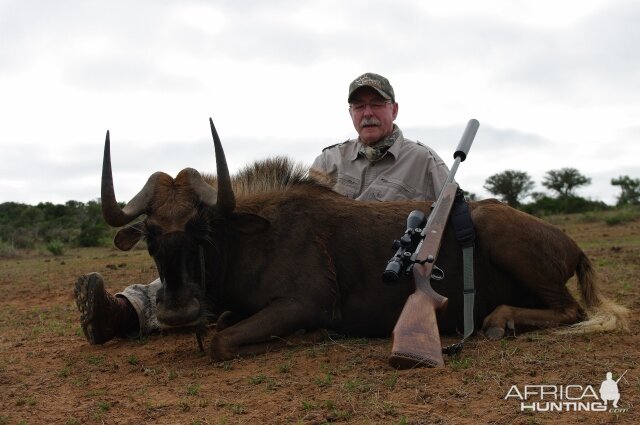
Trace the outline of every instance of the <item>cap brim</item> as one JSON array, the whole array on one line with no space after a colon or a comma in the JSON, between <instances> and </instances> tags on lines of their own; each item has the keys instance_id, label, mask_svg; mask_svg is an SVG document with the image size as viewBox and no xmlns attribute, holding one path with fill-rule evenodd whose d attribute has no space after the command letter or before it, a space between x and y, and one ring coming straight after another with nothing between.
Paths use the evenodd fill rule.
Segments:
<instances>
[{"instance_id":1,"label":"cap brim","mask_svg":"<svg viewBox=\"0 0 640 425\"><path fill-rule=\"evenodd\" d=\"M352 91L348 98L348 103L350 103L354 94L359 90L364 87L368 87L373 89L381 95L384 99L389 100L394 100L388 94L373 86L365 84L358 86L357 88Z\"/></svg>"}]
</instances>

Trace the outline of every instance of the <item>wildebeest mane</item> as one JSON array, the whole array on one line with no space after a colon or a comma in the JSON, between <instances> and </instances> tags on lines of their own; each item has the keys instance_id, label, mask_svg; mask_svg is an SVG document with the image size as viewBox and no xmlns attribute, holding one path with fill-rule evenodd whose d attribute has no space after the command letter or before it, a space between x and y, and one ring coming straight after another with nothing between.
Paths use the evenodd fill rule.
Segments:
<instances>
[{"instance_id":1,"label":"wildebeest mane","mask_svg":"<svg viewBox=\"0 0 640 425\"><path fill-rule=\"evenodd\" d=\"M244 197L249 195L272 191L284 191L293 186L310 184L314 186L318 184L317 180L309 176L308 169L302 164L284 156L278 156L257 161L244 167L231 177L232 187L236 197ZM204 175L205 180L214 187L217 187L217 177L214 175Z\"/></svg>"}]
</instances>

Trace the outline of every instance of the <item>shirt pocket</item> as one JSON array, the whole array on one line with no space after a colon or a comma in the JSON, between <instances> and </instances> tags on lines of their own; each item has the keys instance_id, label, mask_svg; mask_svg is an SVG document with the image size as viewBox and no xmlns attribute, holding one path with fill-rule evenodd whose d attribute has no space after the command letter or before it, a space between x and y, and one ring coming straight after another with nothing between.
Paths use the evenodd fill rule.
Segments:
<instances>
[{"instance_id":1,"label":"shirt pocket","mask_svg":"<svg viewBox=\"0 0 640 425\"><path fill-rule=\"evenodd\" d=\"M396 179L384 176L376 180L371 186L371 188L374 198L379 201L385 201L408 200L416 199L416 190L399 179Z\"/></svg>"},{"instance_id":2,"label":"shirt pocket","mask_svg":"<svg viewBox=\"0 0 640 425\"><path fill-rule=\"evenodd\" d=\"M353 199L357 196L360 189L361 181L360 179L343 173L339 173L337 179L336 183L333 190L345 196Z\"/></svg>"}]
</instances>

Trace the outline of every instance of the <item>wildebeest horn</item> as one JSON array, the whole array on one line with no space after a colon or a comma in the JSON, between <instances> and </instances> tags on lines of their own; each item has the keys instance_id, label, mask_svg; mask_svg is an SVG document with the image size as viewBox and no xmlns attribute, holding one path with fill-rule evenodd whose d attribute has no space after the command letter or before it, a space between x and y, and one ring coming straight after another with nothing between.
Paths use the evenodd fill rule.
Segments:
<instances>
[{"instance_id":1,"label":"wildebeest horn","mask_svg":"<svg viewBox=\"0 0 640 425\"><path fill-rule=\"evenodd\" d=\"M217 198L217 204L224 214L231 213L235 208L235 199L231 183L231 180L224 152L222 147L221 142L211 118L210 119L210 125L214 143L216 160L217 180L218 189Z\"/></svg>"},{"instance_id":2,"label":"wildebeest horn","mask_svg":"<svg viewBox=\"0 0 640 425\"><path fill-rule=\"evenodd\" d=\"M117 227L124 226L140 215L145 211L153 192L158 173L154 173L149 179L141 191L122 209L121 209L116 200L114 191L110 153L110 134L107 130L104 150L102 174L101 195L102 212L105 220L110 226Z\"/></svg>"}]
</instances>

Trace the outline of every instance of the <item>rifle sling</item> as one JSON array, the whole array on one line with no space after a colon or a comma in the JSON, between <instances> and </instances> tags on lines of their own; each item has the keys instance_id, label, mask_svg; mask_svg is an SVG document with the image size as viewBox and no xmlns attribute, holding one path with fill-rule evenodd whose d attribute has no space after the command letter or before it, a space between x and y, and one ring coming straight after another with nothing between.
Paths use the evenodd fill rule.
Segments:
<instances>
[{"instance_id":1,"label":"rifle sling","mask_svg":"<svg viewBox=\"0 0 640 425\"><path fill-rule=\"evenodd\" d=\"M443 348L443 353L451 355L458 353L463 347L465 340L474 332L474 302L475 294L474 281L473 262L475 235L475 230L471 218L468 206L461 189L458 189L450 217L456 239L462 248L463 256L463 280L464 284L463 289L464 311L464 332L462 340L458 343Z\"/></svg>"}]
</instances>

